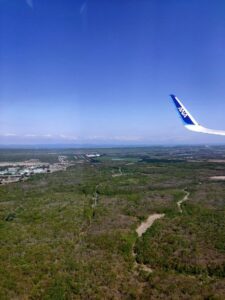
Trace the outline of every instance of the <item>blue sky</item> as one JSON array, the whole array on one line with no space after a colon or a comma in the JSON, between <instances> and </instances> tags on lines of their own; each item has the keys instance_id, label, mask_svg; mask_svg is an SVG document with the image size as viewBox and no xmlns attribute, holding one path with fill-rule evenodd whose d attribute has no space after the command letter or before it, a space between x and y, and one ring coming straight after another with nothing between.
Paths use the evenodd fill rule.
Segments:
<instances>
[{"instance_id":1,"label":"blue sky","mask_svg":"<svg viewBox=\"0 0 225 300\"><path fill-rule=\"evenodd\" d=\"M37 144L41 143L138 144L224 143L224 138L199 134L186 131L176 114L168 95L174 93L182 100L199 122L203 125L217 129L225 129L225 1L189 0L115 0L110 1L96 0L83 1L77 0L0 0L0 144Z\"/></svg>"}]
</instances>

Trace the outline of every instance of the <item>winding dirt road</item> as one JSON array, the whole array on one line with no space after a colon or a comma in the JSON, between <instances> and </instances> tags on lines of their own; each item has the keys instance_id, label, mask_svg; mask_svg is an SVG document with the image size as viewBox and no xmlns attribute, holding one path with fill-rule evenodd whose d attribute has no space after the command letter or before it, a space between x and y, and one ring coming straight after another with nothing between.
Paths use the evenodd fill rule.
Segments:
<instances>
[{"instance_id":1,"label":"winding dirt road","mask_svg":"<svg viewBox=\"0 0 225 300\"><path fill-rule=\"evenodd\" d=\"M181 206L182 203L188 200L190 193L188 191L184 190L185 194L185 195L181 200L177 202L178 209L181 214L183 212Z\"/></svg>"},{"instance_id":2,"label":"winding dirt road","mask_svg":"<svg viewBox=\"0 0 225 300\"><path fill-rule=\"evenodd\" d=\"M166 215L164 214L160 214L157 213L149 215L149 216L146 221L142 222L137 228L136 231L138 235L139 238L153 225L156 220L164 217ZM142 264L138 264L136 257L136 254L134 250L134 245L133 248L133 255L135 258L135 267L139 267L143 270L147 272L153 272L152 268L149 267L149 266ZM178 209L181 214L183 212L181 207L182 203L188 200L190 193L184 189L185 195L182 199L177 202Z\"/></svg>"}]
</instances>

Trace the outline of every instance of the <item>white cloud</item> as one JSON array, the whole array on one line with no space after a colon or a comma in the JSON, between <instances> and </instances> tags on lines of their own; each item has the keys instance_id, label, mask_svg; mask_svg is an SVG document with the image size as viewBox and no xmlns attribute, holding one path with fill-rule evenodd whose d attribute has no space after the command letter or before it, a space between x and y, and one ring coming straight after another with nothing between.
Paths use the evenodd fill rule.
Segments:
<instances>
[{"instance_id":1,"label":"white cloud","mask_svg":"<svg viewBox=\"0 0 225 300\"><path fill-rule=\"evenodd\" d=\"M87 138L83 138L83 139L92 140L102 140L107 138L104 136L99 136L95 135L93 136L88 136Z\"/></svg>"},{"instance_id":2,"label":"white cloud","mask_svg":"<svg viewBox=\"0 0 225 300\"><path fill-rule=\"evenodd\" d=\"M144 142L145 140L144 138L140 136L124 135L102 135L78 136L70 134L63 134L65 133L58 134L44 133L40 134L32 133L17 134L9 132L5 132L7 133L0 133L0 137L5 138L9 138L11 139L15 137L17 141L18 140L29 142L29 141L33 143L36 142L47 142L45 141L57 142L57 143L61 141L62 143L67 142L88 143L88 142L93 143L127 143Z\"/></svg>"},{"instance_id":3,"label":"white cloud","mask_svg":"<svg viewBox=\"0 0 225 300\"><path fill-rule=\"evenodd\" d=\"M27 137L37 137L37 135L33 134L27 134L23 136Z\"/></svg>"},{"instance_id":4,"label":"white cloud","mask_svg":"<svg viewBox=\"0 0 225 300\"><path fill-rule=\"evenodd\" d=\"M58 136L63 139L70 140L77 140L77 137L75 136L73 136L61 134Z\"/></svg>"},{"instance_id":5,"label":"white cloud","mask_svg":"<svg viewBox=\"0 0 225 300\"><path fill-rule=\"evenodd\" d=\"M14 133L2 133L1 135L5 137L10 137L13 136L11 137L18 136Z\"/></svg>"},{"instance_id":6,"label":"white cloud","mask_svg":"<svg viewBox=\"0 0 225 300\"><path fill-rule=\"evenodd\" d=\"M138 141L142 140L142 137L138 136L115 136L111 138L112 140L123 141Z\"/></svg>"},{"instance_id":7,"label":"white cloud","mask_svg":"<svg viewBox=\"0 0 225 300\"><path fill-rule=\"evenodd\" d=\"M51 134L46 134L42 136L45 138L52 138L54 136Z\"/></svg>"},{"instance_id":8,"label":"white cloud","mask_svg":"<svg viewBox=\"0 0 225 300\"><path fill-rule=\"evenodd\" d=\"M80 140L84 141L88 141L103 142L143 142L144 140L144 138L140 136L125 136L127 135L119 136L102 136L94 135L92 136L84 137Z\"/></svg>"}]
</instances>

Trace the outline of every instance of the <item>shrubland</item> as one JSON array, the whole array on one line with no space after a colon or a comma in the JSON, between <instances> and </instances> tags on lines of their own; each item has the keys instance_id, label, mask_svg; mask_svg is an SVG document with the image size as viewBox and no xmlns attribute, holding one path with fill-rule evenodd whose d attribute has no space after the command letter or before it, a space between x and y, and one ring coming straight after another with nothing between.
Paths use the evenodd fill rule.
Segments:
<instances>
[{"instance_id":1,"label":"shrubland","mask_svg":"<svg viewBox=\"0 0 225 300\"><path fill-rule=\"evenodd\" d=\"M223 164L208 162L213 157L220 158L223 152L221 148L210 149L181 147L169 148L152 148L100 149L101 158L78 163L64 171L48 174L36 175L24 182L0 186L0 299L225 299L225 182L210 181L210 176L223 175L225 171ZM164 213L165 217L155 222L139 239L134 229L152 213ZM182 213L178 211L177 202L185 196L185 189L190 192L189 200L182 204ZM135 260L152 268L153 272L149 273L136 267ZM19 156L32 158L32 153L19 150ZM64 150L68 156L73 157L77 150ZM48 159L49 151L42 151L40 155ZM14 159L18 160L18 152L14 152ZM10 159L13 160L13 152L9 152Z\"/></svg>"}]
</instances>

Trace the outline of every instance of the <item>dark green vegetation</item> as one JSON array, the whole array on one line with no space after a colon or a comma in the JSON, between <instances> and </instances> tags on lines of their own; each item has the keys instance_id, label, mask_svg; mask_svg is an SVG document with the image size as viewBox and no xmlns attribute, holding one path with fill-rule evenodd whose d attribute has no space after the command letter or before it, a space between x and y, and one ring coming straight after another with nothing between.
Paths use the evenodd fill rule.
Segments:
<instances>
[{"instance_id":1,"label":"dark green vegetation","mask_svg":"<svg viewBox=\"0 0 225 300\"><path fill-rule=\"evenodd\" d=\"M225 152L225 148L183 147L163 148L147 148L78 150L64 150L35 152L18 150L2 151L1 161L14 160L36 158L49 161L61 154L68 155L72 159L74 155L95 152L102 153L101 157L77 163L67 171L33 176L28 181L0 187L0 299L225 299L225 181L210 181L209 176L225 175L225 163L208 162L209 159L222 159ZM156 221L152 227L138 240L135 229L147 216L155 212L167 214L164 218ZM134 268L135 259L132 254L133 245L137 256L137 261L151 266L154 270L152 274ZM183 197L185 187L190 193L189 200L182 205L183 213L179 213L176 202Z\"/></svg>"}]
</instances>

